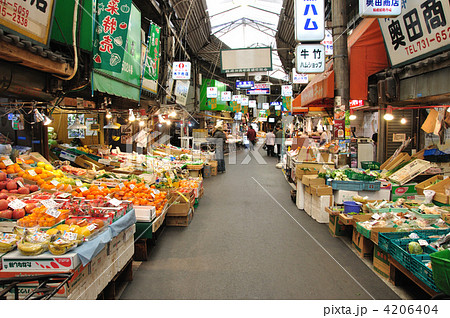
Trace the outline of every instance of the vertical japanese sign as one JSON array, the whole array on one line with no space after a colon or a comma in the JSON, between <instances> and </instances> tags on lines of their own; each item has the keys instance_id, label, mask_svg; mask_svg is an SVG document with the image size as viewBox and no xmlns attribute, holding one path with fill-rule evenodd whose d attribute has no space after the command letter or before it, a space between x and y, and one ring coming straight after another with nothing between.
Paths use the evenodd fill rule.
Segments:
<instances>
[{"instance_id":1,"label":"vertical japanese sign","mask_svg":"<svg viewBox=\"0 0 450 318\"><path fill-rule=\"evenodd\" d=\"M189 62L174 62L173 65L173 69L172 78L176 80L189 80L191 76L191 63Z\"/></svg>"},{"instance_id":2,"label":"vertical japanese sign","mask_svg":"<svg viewBox=\"0 0 450 318\"><path fill-rule=\"evenodd\" d=\"M150 91L156 94L157 92L157 85L159 68L160 54L160 32L161 28L155 24L151 24L146 51L146 55L143 56L142 60L144 68L142 83L142 88Z\"/></svg>"},{"instance_id":3,"label":"vertical japanese sign","mask_svg":"<svg viewBox=\"0 0 450 318\"><path fill-rule=\"evenodd\" d=\"M325 7L324 0L295 0L294 8L295 26L295 39L299 42L319 42L324 39L325 21Z\"/></svg>"},{"instance_id":4,"label":"vertical japanese sign","mask_svg":"<svg viewBox=\"0 0 450 318\"><path fill-rule=\"evenodd\" d=\"M96 25L94 34L94 46L93 50L94 68L121 73L122 69L122 65L124 57L127 40L128 27L131 10L131 0L98 0L96 11Z\"/></svg>"},{"instance_id":5,"label":"vertical japanese sign","mask_svg":"<svg viewBox=\"0 0 450 318\"><path fill-rule=\"evenodd\" d=\"M307 74L301 74L297 73L296 69L294 67L292 70L292 83L297 84L308 84L309 81L308 76Z\"/></svg>"},{"instance_id":6,"label":"vertical japanese sign","mask_svg":"<svg viewBox=\"0 0 450 318\"><path fill-rule=\"evenodd\" d=\"M449 27L450 11L450 5L448 0L408 0L402 2L402 14L395 18L386 18L378 19L392 66L398 66L412 60L416 60L422 58L426 55L447 49L450 45L450 31Z\"/></svg>"},{"instance_id":7,"label":"vertical japanese sign","mask_svg":"<svg viewBox=\"0 0 450 318\"><path fill-rule=\"evenodd\" d=\"M207 87L207 98L212 98L216 99L218 96L218 88L216 87Z\"/></svg>"},{"instance_id":8,"label":"vertical japanese sign","mask_svg":"<svg viewBox=\"0 0 450 318\"><path fill-rule=\"evenodd\" d=\"M257 106L256 100L249 100L249 108L256 108Z\"/></svg>"},{"instance_id":9,"label":"vertical japanese sign","mask_svg":"<svg viewBox=\"0 0 450 318\"><path fill-rule=\"evenodd\" d=\"M323 45L319 44L299 44L296 48L296 56L295 60L296 64L296 71L302 73L320 73L324 72L325 68L325 50Z\"/></svg>"},{"instance_id":10,"label":"vertical japanese sign","mask_svg":"<svg viewBox=\"0 0 450 318\"><path fill-rule=\"evenodd\" d=\"M335 98L334 105L334 137L337 139L345 139L346 123L346 116L345 105L342 105L342 100L340 96L336 96Z\"/></svg>"},{"instance_id":11,"label":"vertical japanese sign","mask_svg":"<svg viewBox=\"0 0 450 318\"><path fill-rule=\"evenodd\" d=\"M325 31L325 37L321 44L323 44L325 48L325 55L328 56L332 56L333 54L333 39L331 30L327 29Z\"/></svg>"},{"instance_id":12,"label":"vertical japanese sign","mask_svg":"<svg viewBox=\"0 0 450 318\"><path fill-rule=\"evenodd\" d=\"M395 17L401 14L401 4L402 0L359 0L359 12L361 17Z\"/></svg>"},{"instance_id":13,"label":"vertical japanese sign","mask_svg":"<svg viewBox=\"0 0 450 318\"><path fill-rule=\"evenodd\" d=\"M233 93L229 91L225 91L221 93L221 100L224 101L231 101L232 94Z\"/></svg>"},{"instance_id":14,"label":"vertical japanese sign","mask_svg":"<svg viewBox=\"0 0 450 318\"><path fill-rule=\"evenodd\" d=\"M51 27L55 0L0 0L0 24L11 30L28 37L28 38L46 46L48 44L49 34Z\"/></svg>"},{"instance_id":15,"label":"vertical japanese sign","mask_svg":"<svg viewBox=\"0 0 450 318\"><path fill-rule=\"evenodd\" d=\"M292 85L282 85L281 88L282 96L292 96L293 94Z\"/></svg>"}]
</instances>

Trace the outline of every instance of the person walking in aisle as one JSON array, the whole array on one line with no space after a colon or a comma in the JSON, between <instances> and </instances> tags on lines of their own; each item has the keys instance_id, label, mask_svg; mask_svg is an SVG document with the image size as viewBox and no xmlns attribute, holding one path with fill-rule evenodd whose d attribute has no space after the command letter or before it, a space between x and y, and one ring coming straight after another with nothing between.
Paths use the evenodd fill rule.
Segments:
<instances>
[{"instance_id":1,"label":"person walking in aisle","mask_svg":"<svg viewBox=\"0 0 450 318\"><path fill-rule=\"evenodd\" d=\"M254 150L254 146L256 143L256 131L252 128L251 124L248 128L247 133L247 137L249 141L250 152Z\"/></svg>"},{"instance_id":2,"label":"person walking in aisle","mask_svg":"<svg viewBox=\"0 0 450 318\"><path fill-rule=\"evenodd\" d=\"M276 137L277 155L277 156L280 161L281 155L281 150L283 135L283 129L279 126L277 126L276 129L275 137Z\"/></svg>"},{"instance_id":3,"label":"person walking in aisle","mask_svg":"<svg viewBox=\"0 0 450 318\"><path fill-rule=\"evenodd\" d=\"M269 157L273 157L275 156L274 152L275 140L275 135L272 130L271 132L270 129L266 135L266 139L265 142L267 149L267 156Z\"/></svg>"},{"instance_id":4,"label":"person walking in aisle","mask_svg":"<svg viewBox=\"0 0 450 318\"><path fill-rule=\"evenodd\" d=\"M215 157L218 162L217 172L226 172L225 165L224 155L227 150L228 144L226 143L227 139L226 135L223 131L223 127L222 124L218 123L215 127L215 129L212 136L214 138L214 142L216 147L215 152Z\"/></svg>"}]
</instances>

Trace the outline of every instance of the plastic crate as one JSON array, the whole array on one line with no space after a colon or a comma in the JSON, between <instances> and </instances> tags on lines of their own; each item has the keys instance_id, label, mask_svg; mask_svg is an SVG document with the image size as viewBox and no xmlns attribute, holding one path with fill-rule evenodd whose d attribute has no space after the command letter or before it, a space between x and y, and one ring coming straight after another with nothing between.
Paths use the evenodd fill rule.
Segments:
<instances>
[{"instance_id":1,"label":"plastic crate","mask_svg":"<svg viewBox=\"0 0 450 318\"><path fill-rule=\"evenodd\" d=\"M364 182L362 181L350 181L332 180L328 179L327 181L327 185L331 185L333 190L340 190L359 191L363 191L364 189Z\"/></svg>"},{"instance_id":2,"label":"plastic crate","mask_svg":"<svg viewBox=\"0 0 450 318\"><path fill-rule=\"evenodd\" d=\"M435 238L428 238L431 236L442 236L448 234L450 231L450 229L434 229L432 230L418 230L416 231L420 237L426 239L430 239L432 242L436 240Z\"/></svg>"},{"instance_id":3,"label":"plastic crate","mask_svg":"<svg viewBox=\"0 0 450 318\"><path fill-rule=\"evenodd\" d=\"M376 177L374 176L368 175L361 172L357 172L352 170L345 170L345 173L349 179L353 180L364 181L372 181L376 180Z\"/></svg>"},{"instance_id":4,"label":"plastic crate","mask_svg":"<svg viewBox=\"0 0 450 318\"><path fill-rule=\"evenodd\" d=\"M412 239L408 237L411 233L415 233L419 235L420 238L420 235L416 232L418 231L411 231L407 232L380 232L378 235L378 246L383 250L387 252L388 252L389 248L390 243L391 244L392 240L403 240L403 239L407 240L411 240Z\"/></svg>"},{"instance_id":5,"label":"plastic crate","mask_svg":"<svg viewBox=\"0 0 450 318\"><path fill-rule=\"evenodd\" d=\"M411 254L407 251L407 247L410 242L415 241L419 241L416 239L393 239L391 243L388 248L388 253L408 270L411 270L411 257L416 254ZM428 254L436 252L436 250L430 246L423 247L424 254ZM427 242L430 243L430 239L426 239Z\"/></svg>"},{"instance_id":6,"label":"plastic crate","mask_svg":"<svg viewBox=\"0 0 450 318\"><path fill-rule=\"evenodd\" d=\"M424 159L429 161L432 162L449 162L450 160L450 154L448 154L437 149L429 149L424 151Z\"/></svg>"},{"instance_id":7,"label":"plastic crate","mask_svg":"<svg viewBox=\"0 0 450 318\"><path fill-rule=\"evenodd\" d=\"M417 217L425 219L437 219L441 217L441 214L428 214L420 213L418 209L416 208L411 209L409 210L414 213Z\"/></svg>"},{"instance_id":8,"label":"plastic crate","mask_svg":"<svg viewBox=\"0 0 450 318\"><path fill-rule=\"evenodd\" d=\"M379 181L363 181L363 190L366 191L379 191L381 187L381 182Z\"/></svg>"},{"instance_id":9,"label":"plastic crate","mask_svg":"<svg viewBox=\"0 0 450 318\"><path fill-rule=\"evenodd\" d=\"M371 231L368 229L364 227L358 222L357 224L356 222L356 230L360 233L365 237L369 239L370 239L371 235Z\"/></svg>"},{"instance_id":10,"label":"plastic crate","mask_svg":"<svg viewBox=\"0 0 450 318\"><path fill-rule=\"evenodd\" d=\"M438 289L447 295L450 295L450 250L449 249L437 252L430 255L433 271L433 275L434 281Z\"/></svg>"},{"instance_id":11,"label":"plastic crate","mask_svg":"<svg viewBox=\"0 0 450 318\"><path fill-rule=\"evenodd\" d=\"M367 170L367 169L374 170L380 170L381 163L374 161L361 161L361 165L362 169Z\"/></svg>"},{"instance_id":12,"label":"plastic crate","mask_svg":"<svg viewBox=\"0 0 450 318\"><path fill-rule=\"evenodd\" d=\"M368 207L369 211L372 213L380 213L378 214L385 213L391 213L389 212L398 213L407 213L409 210L406 208L393 208L389 207L377 209L372 208Z\"/></svg>"},{"instance_id":13,"label":"plastic crate","mask_svg":"<svg viewBox=\"0 0 450 318\"><path fill-rule=\"evenodd\" d=\"M425 265L432 260L429 254L424 254L422 255L411 255L411 272L429 287L436 291L440 291L435 284L433 276L433 270Z\"/></svg>"}]
</instances>

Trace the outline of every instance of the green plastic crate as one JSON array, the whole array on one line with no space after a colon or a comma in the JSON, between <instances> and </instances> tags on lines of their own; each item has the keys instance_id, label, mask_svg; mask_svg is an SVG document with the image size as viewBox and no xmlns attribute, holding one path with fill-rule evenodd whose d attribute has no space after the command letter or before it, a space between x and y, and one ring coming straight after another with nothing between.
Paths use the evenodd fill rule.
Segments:
<instances>
[{"instance_id":1,"label":"green plastic crate","mask_svg":"<svg viewBox=\"0 0 450 318\"><path fill-rule=\"evenodd\" d=\"M421 255L411 255L411 272L429 287L436 291L439 291L435 283L433 276L433 270L425 265L432 260L429 254L423 254Z\"/></svg>"},{"instance_id":2,"label":"green plastic crate","mask_svg":"<svg viewBox=\"0 0 450 318\"><path fill-rule=\"evenodd\" d=\"M416 233L419 231L410 231L408 232L382 232L378 233L378 246L383 250L388 253L389 247L390 243L391 245L392 240L403 240L403 239L407 240L411 240L412 239L408 237L411 233L415 233L420 237L421 237L419 233Z\"/></svg>"},{"instance_id":3,"label":"green plastic crate","mask_svg":"<svg viewBox=\"0 0 450 318\"><path fill-rule=\"evenodd\" d=\"M450 295L450 250L449 249L437 252L430 255L433 271L433 275L434 281L438 289L447 295Z\"/></svg>"},{"instance_id":4,"label":"green plastic crate","mask_svg":"<svg viewBox=\"0 0 450 318\"><path fill-rule=\"evenodd\" d=\"M416 254L411 254L407 251L407 247L410 242L414 241L418 242L418 239L399 239L395 240L392 240L390 246L389 244L388 253L395 259L407 269L411 271L411 260L413 255ZM424 253L419 255L430 254L436 252L436 250L430 246L422 247ZM426 239L429 244L432 240Z\"/></svg>"},{"instance_id":5,"label":"green plastic crate","mask_svg":"<svg viewBox=\"0 0 450 318\"><path fill-rule=\"evenodd\" d=\"M361 165L362 169L367 170L367 169L374 170L380 170L381 163L374 161L361 161Z\"/></svg>"}]
</instances>

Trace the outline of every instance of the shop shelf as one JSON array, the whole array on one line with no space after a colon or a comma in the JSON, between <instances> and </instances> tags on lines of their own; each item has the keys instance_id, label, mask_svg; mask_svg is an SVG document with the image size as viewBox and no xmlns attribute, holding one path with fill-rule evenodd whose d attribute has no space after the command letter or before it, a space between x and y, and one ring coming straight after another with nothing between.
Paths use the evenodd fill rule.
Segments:
<instances>
[{"instance_id":1,"label":"shop shelf","mask_svg":"<svg viewBox=\"0 0 450 318\"><path fill-rule=\"evenodd\" d=\"M374 161L361 161L361 165L362 169L367 170L367 169L374 170L380 170L381 163Z\"/></svg>"},{"instance_id":2,"label":"shop shelf","mask_svg":"<svg viewBox=\"0 0 450 318\"><path fill-rule=\"evenodd\" d=\"M429 287L436 291L439 291L435 283L433 276L433 270L425 265L430 262L431 262L431 258L429 254L425 254L421 255L411 255L411 272Z\"/></svg>"},{"instance_id":3,"label":"shop shelf","mask_svg":"<svg viewBox=\"0 0 450 318\"><path fill-rule=\"evenodd\" d=\"M449 249L437 252L430 255L433 271L433 275L434 281L438 289L444 293L450 296L450 250Z\"/></svg>"}]
</instances>

